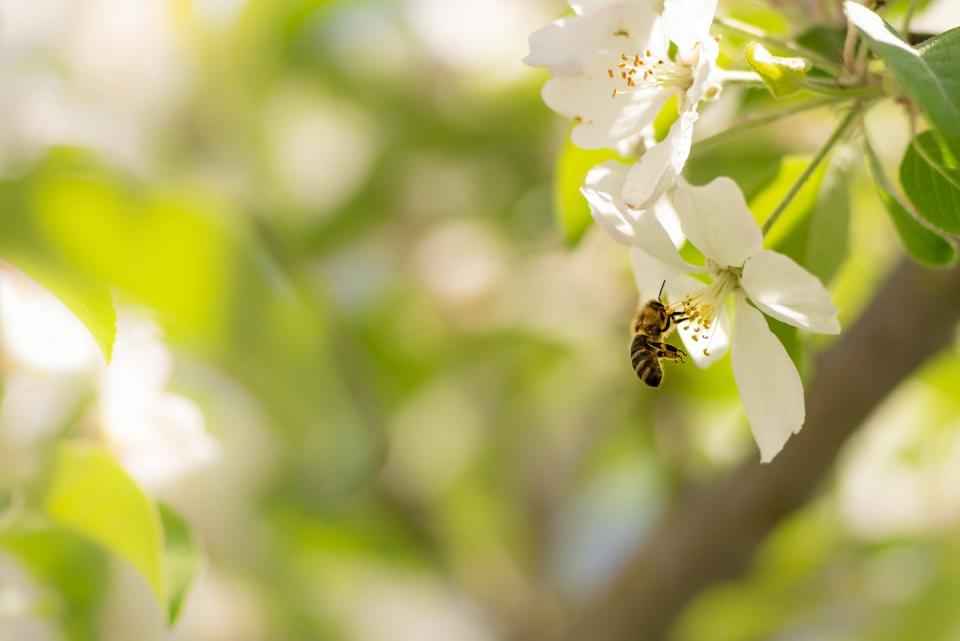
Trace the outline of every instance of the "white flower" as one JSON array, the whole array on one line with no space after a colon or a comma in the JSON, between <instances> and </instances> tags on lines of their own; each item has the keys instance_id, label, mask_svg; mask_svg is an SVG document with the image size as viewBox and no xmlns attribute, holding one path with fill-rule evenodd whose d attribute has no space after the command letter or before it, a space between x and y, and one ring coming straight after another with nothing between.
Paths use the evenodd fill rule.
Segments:
<instances>
[{"instance_id":1,"label":"white flower","mask_svg":"<svg viewBox=\"0 0 960 641\"><path fill-rule=\"evenodd\" d=\"M203 414L192 400L164 391L171 367L171 354L159 338L159 329L151 323L120 318L111 364L104 371L100 380L101 427L106 441L125 469L146 489L155 491L214 461L219 455L219 444L206 432Z\"/></svg>"},{"instance_id":2,"label":"white flower","mask_svg":"<svg viewBox=\"0 0 960 641\"><path fill-rule=\"evenodd\" d=\"M4 351L9 359L22 368L44 375L72 374L90 370L102 361L102 356L89 332L67 307L45 289L25 274L6 264L0 264L0 326Z\"/></svg>"},{"instance_id":3,"label":"white flower","mask_svg":"<svg viewBox=\"0 0 960 641\"><path fill-rule=\"evenodd\" d=\"M697 188L680 179L675 195L676 212L684 235L707 259L702 267L690 265L680 257L652 213L631 211L622 201L603 193L601 188L617 189L616 165L597 168L588 178L588 187L584 189L596 220L615 240L633 248L634 271L641 297L653 298L663 282L671 308L688 320L678 324L679 332L688 350L701 366L719 357L730 343L734 377L763 462L768 462L780 451L789 437L801 429L805 415L802 383L796 368L783 346L769 328L761 313L808 331L831 334L840 332L836 309L821 282L787 256L763 248L763 236L737 184L725 176ZM730 337L726 303L731 296L734 300L736 322ZM693 278L691 272L709 278L709 284Z\"/></svg>"},{"instance_id":4,"label":"white flower","mask_svg":"<svg viewBox=\"0 0 960 641\"><path fill-rule=\"evenodd\" d=\"M594 0L571 4L579 15L560 20L532 34L527 64L550 67L555 77L548 81L543 90L544 101L554 110L576 121L572 135L573 143L585 148L619 148L627 141L635 140L650 125L670 97L677 96L679 113L691 112L679 121L675 136L681 143L696 119L696 107L712 82L719 47L709 34L717 0L667 0L662 15L658 15L651 0L632 0L617 2ZM649 167L643 173L648 183L653 172ZM676 47L676 55L669 54L671 41ZM673 156L671 152L659 151L660 156Z\"/></svg>"}]
</instances>

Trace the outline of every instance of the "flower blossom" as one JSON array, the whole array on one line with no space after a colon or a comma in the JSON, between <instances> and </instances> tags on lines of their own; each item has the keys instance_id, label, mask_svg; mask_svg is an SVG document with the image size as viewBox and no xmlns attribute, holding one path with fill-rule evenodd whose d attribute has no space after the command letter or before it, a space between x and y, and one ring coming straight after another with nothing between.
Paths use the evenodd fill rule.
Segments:
<instances>
[{"instance_id":1,"label":"flower blossom","mask_svg":"<svg viewBox=\"0 0 960 641\"><path fill-rule=\"evenodd\" d=\"M595 218L613 239L632 248L634 271L641 297L651 299L664 282L670 310L678 314L678 333L697 364L704 366L721 356L729 344L735 381L763 462L769 462L804 424L805 412L802 383L796 367L763 318L763 314L808 331L829 334L840 333L836 308L821 281L785 255L763 248L763 235L735 182L723 176L704 186L691 186L680 177L675 194L676 213L684 236L706 257L703 267L684 262L654 213L630 211L622 199L610 196L625 177L625 170L618 163L606 163L592 171L583 190ZM732 298L736 321L731 332L727 309L727 301ZM709 282L689 276L695 273Z\"/></svg>"},{"instance_id":2,"label":"flower blossom","mask_svg":"<svg viewBox=\"0 0 960 641\"><path fill-rule=\"evenodd\" d=\"M587 149L612 148L625 153L651 125L670 98L677 97L678 118L663 141L650 147L634 167L624 185L623 197L634 210L650 207L674 182L688 158L699 101L716 95L719 89L719 72L716 65L719 48L709 32L716 8L716 0L666 0L662 15L657 13L651 0L570 2L578 15L558 21L531 34L530 53L525 60L530 65L549 67L553 75L543 88L543 99L551 109L576 121L571 135L574 144ZM676 48L674 56L670 52L671 42Z\"/></svg>"},{"instance_id":3,"label":"flower blossom","mask_svg":"<svg viewBox=\"0 0 960 641\"><path fill-rule=\"evenodd\" d=\"M203 413L191 399L165 391L171 368L171 354L160 338L160 329L148 321L120 318L112 361L102 372L99 380L101 427L105 440L127 472L145 489L155 492L201 468L208 466L220 456L220 445L207 433Z\"/></svg>"}]
</instances>

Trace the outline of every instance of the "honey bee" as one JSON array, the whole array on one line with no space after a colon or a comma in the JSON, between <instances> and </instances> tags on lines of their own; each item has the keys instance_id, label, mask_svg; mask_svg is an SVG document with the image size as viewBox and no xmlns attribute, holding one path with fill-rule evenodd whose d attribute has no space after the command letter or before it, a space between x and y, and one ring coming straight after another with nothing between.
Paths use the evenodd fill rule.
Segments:
<instances>
[{"instance_id":1,"label":"honey bee","mask_svg":"<svg viewBox=\"0 0 960 641\"><path fill-rule=\"evenodd\" d=\"M650 300L640 308L631 325L633 335L630 347L630 355L633 368L638 377L650 387L659 387L663 378L662 358L683 364L686 353L682 350L665 342L667 338L674 329L676 323L685 320L679 312L670 310L661 302L659 298Z\"/></svg>"}]
</instances>

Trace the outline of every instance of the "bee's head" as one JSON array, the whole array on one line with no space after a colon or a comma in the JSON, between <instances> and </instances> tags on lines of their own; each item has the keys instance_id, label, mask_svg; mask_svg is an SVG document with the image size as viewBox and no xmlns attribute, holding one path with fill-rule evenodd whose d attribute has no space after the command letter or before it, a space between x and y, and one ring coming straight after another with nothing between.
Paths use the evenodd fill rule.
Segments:
<instances>
[{"instance_id":1,"label":"bee's head","mask_svg":"<svg viewBox=\"0 0 960 641\"><path fill-rule=\"evenodd\" d=\"M669 315L663 303L658 300L651 300L645 304L636 317L634 331L643 333L649 336L657 336L665 330L669 323Z\"/></svg>"}]
</instances>

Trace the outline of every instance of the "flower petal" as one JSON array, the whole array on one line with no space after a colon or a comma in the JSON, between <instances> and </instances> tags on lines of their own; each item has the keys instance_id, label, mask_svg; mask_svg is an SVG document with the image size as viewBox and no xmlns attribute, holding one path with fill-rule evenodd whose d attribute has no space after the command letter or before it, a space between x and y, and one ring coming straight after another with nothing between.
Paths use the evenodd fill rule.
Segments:
<instances>
[{"instance_id":1,"label":"flower petal","mask_svg":"<svg viewBox=\"0 0 960 641\"><path fill-rule=\"evenodd\" d=\"M572 9L577 13L583 15L597 11L605 7L623 3L623 0L581 0L573 1L571 0L569 3Z\"/></svg>"},{"instance_id":2,"label":"flower petal","mask_svg":"<svg viewBox=\"0 0 960 641\"><path fill-rule=\"evenodd\" d=\"M721 309L711 331L706 336L698 335L695 341L693 329L689 323L679 323L677 329L686 349L696 365L705 368L723 356L728 348L730 341L730 328L729 317L725 309ZM706 284L688 276L682 276L668 280L665 288L670 301L677 301L704 288Z\"/></svg>"},{"instance_id":3,"label":"flower petal","mask_svg":"<svg viewBox=\"0 0 960 641\"><path fill-rule=\"evenodd\" d=\"M673 242L653 211L630 211L616 195L621 192L629 166L615 161L608 161L592 169L588 174L585 185L581 190L590 205L592 214L596 222L617 242L646 252L681 272L696 269L681 258Z\"/></svg>"},{"instance_id":4,"label":"flower petal","mask_svg":"<svg viewBox=\"0 0 960 641\"><path fill-rule=\"evenodd\" d=\"M612 89L620 87L604 72L587 72L574 76L553 77L543 86L542 97L547 106L559 113L578 122L571 135L574 144L585 149L615 148L618 142L635 135L652 123L671 93L656 87L640 89L612 97ZM586 64L592 68L603 64L594 60ZM617 66L611 61L610 66Z\"/></svg>"},{"instance_id":5,"label":"flower petal","mask_svg":"<svg viewBox=\"0 0 960 641\"><path fill-rule=\"evenodd\" d=\"M799 373L783 346L769 328L762 314L747 303L743 296L737 296L736 314L732 350L732 367L740 398L747 415L754 438L760 450L762 463L771 461L782 448L791 435L800 431L805 418L804 393Z\"/></svg>"},{"instance_id":6,"label":"flower petal","mask_svg":"<svg viewBox=\"0 0 960 641\"><path fill-rule=\"evenodd\" d=\"M675 247L680 248L686 240L680 225L679 219L673 206L667 197L661 197L653 206L653 210L658 220L669 236Z\"/></svg>"},{"instance_id":7,"label":"flower petal","mask_svg":"<svg viewBox=\"0 0 960 641\"><path fill-rule=\"evenodd\" d=\"M641 303L657 298L662 286L666 292L670 292L674 284L679 280L687 277L673 265L665 262L639 249L631 248L630 253L634 279L638 290L638 297Z\"/></svg>"},{"instance_id":8,"label":"flower petal","mask_svg":"<svg viewBox=\"0 0 960 641\"><path fill-rule=\"evenodd\" d=\"M587 14L561 19L532 33L529 39L530 54L523 60L528 65L549 67L555 74L570 75L582 72L582 62L593 54L604 53L619 55L649 40L657 20L656 11L651 7L635 3L609 3L592 8Z\"/></svg>"},{"instance_id":9,"label":"flower petal","mask_svg":"<svg viewBox=\"0 0 960 641\"><path fill-rule=\"evenodd\" d=\"M832 302L829 292L816 277L788 257L775 251L765 249L748 259L744 267L741 284L752 302L763 312L781 321L810 331L835 335L841 331L837 316L837 309Z\"/></svg>"},{"instance_id":10,"label":"flower petal","mask_svg":"<svg viewBox=\"0 0 960 641\"><path fill-rule=\"evenodd\" d=\"M663 193L674 185L686 162L691 148L693 127L698 117L696 110L688 110L680 115L677 121L673 124L667 137L661 142L648 149L631 171L623 190L623 198L632 209L644 209L651 206Z\"/></svg>"},{"instance_id":11,"label":"flower petal","mask_svg":"<svg viewBox=\"0 0 960 641\"><path fill-rule=\"evenodd\" d=\"M762 249L762 233L747 205L739 186L730 178L720 177L703 186L692 186L680 177L675 195L675 205L684 232L689 240L708 258L719 265L739 267L751 256Z\"/></svg>"},{"instance_id":12,"label":"flower petal","mask_svg":"<svg viewBox=\"0 0 960 641\"><path fill-rule=\"evenodd\" d=\"M666 0L663 13L664 29L667 35L677 46L680 51L688 51L703 40L709 40L709 30L716 12L717 0Z\"/></svg>"}]
</instances>

